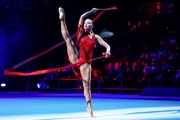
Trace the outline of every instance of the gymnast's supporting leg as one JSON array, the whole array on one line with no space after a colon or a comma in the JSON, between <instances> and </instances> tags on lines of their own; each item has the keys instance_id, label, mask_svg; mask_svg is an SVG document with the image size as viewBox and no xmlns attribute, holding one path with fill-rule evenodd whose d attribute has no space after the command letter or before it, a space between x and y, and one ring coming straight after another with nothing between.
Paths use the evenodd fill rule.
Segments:
<instances>
[{"instance_id":1,"label":"gymnast's supporting leg","mask_svg":"<svg viewBox=\"0 0 180 120\"><path fill-rule=\"evenodd\" d=\"M61 27L61 32L62 36L64 39L66 43L68 56L71 63L73 64L78 62L78 52L76 47L70 35L69 35L65 19L65 14L64 9L60 7L58 10L59 12L59 16Z\"/></svg>"},{"instance_id":2,"label":"gymnast's supporting leg","mask_svg":"<svg viewBox=\"0 0 180 120\"><path fill-rule=\"evenodd\" d=\"M91 65L88 63L84 63L86 64L81 65L80 70L82 78L84 90L84 94L87 104L87 110L92 118L93 117L94 117L92 109L92 105L91 90Z\"/></svg>"}]
</instances>

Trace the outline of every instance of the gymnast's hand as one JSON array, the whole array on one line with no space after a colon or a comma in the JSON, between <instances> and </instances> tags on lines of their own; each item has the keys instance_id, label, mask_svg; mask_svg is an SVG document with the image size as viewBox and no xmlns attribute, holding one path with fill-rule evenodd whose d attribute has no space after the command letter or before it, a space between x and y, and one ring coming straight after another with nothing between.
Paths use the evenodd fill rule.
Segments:
<instances>
[{"instance_id":1,"label":"gymnast's hand","mask_svg":"<svg viewBox=\"0 0 180 120\"><path fill-rule=\"evenodd\" d=\"M109 52L103 52L102 55L106 57L104 58L106 58L110 57L111 53Z\"/></svg>"},{"instance_id":2,"label":"gymnast's hand","mask_svg":"<svg viewBox=\"0 0 180 120\"><path fill-rule=\"evenodd\" d=\"M99 8L92 8L92 10L91 11L95 13L98 9L99 11Z\"/></svg>"},{"instance_id":3,"label":"gymnast's hand","mask_svg":"<svg viewBox=\"0 0 180 120\"><path fill-rule=\"evenodd\" d=\"M106 51L105 58L106 58L110 57L111 53L107 53Z\"/></svg>"}]
</instances>

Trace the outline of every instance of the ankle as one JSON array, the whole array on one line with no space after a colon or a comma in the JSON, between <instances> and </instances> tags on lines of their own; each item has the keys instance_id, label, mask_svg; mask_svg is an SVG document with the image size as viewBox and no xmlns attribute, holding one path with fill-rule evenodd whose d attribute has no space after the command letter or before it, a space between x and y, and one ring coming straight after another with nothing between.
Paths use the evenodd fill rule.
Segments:
<instances>
[{"instance_id":1,"label":"ankle","mask_svg":"<svg viewBox=\"0 0 180 120\"><path fill-rule=\"evenodd\" d=\"M62 22L64 19L64 17L61 18L59 15L59 18Z\"/></svg>"}]
</instances>

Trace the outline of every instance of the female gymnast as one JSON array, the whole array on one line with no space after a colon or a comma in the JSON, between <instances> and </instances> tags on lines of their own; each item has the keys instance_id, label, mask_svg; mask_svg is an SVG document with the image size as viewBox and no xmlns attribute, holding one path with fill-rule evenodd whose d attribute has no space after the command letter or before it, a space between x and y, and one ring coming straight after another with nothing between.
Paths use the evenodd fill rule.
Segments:
<instances>
[{"instance_id":1,"label":"female gymnast","mask_svg":"<svg viewBox=\"0 0 180 120\"><path fill-rule=\"evenodd\" d=\"M89 112L90 116L90 117L94 117L92 107L91 88L91 63L92 55L93 51L96 46L96 41L98 41L100 45L104 46L106 49L105 58L109 57L110 55L110 46L104 41L100 35L94 34L92 30L93 28L93 21L90 19L84 19L89 15L95 13L98 9L99 8L94 8L91 10L81 15L79 19L78 28L76 36L76 40L74 43L68 32L65 19L65 12L63 8L59 7L58 12L59 12L59 16L61 28L61 32L62 36L66 43L67 48L67 52L69 59L70 62L74 72L75 73L77 77L81 78L83 82L84 94L87 104L87 111Z\"/></svg>"}]
</instances>

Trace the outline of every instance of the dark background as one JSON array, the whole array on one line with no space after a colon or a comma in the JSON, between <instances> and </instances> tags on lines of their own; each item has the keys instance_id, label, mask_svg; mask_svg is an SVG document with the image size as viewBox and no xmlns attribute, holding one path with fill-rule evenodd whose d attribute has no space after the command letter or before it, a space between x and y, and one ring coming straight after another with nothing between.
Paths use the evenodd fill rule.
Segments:
<instances>
[{"instance_id":1,"label":"dark background","mask_svg":"<svg viewBox=\"0 0 180 120\"><path fill-rule=\"evenodd\" d=\"M4 70L17 64L47 49L57 44L63 40L60 33L60 28L58 16L58 7L64 7L66 14L66 19L69 32L72 36L76 30L79 17L81 14L92 9L94 7L101 8L105 8L113 6L117 6L117 10L110 11L106 11L95 23L94 33L100 33L102 29L107 29L115 33L115 35L111 41L108 42L111 44L118 42L120 43L119 39L121 34L120 25L121 21L126 20L135 16L148 16L148 9L144 10L140 9L140 5L144 5L155 2L166 1L164 0L134 0L133 2L129 0L121 1L123 0L112 0L108 1L104 0L0 0L0 83L6 82L8 87L14 90L16 90L23 84L28 77L12 76L7 76L3 74ZM59 67L63 66L68 63L64 58L66 55L66 47L67 46L63 45L50 52L18 68L14 71L20 71L24 72L29 70L33 71L53 67ZM178 0L174 0L173 15L179 15L178 6ZM45 75L40 75L38 76L33 76L32 79L41 78ZM90 18L92 18L99 13L97 11L97 14L91 15ZM152 16L155 12L151 14Z\"/></svg>"}]
</instances>

